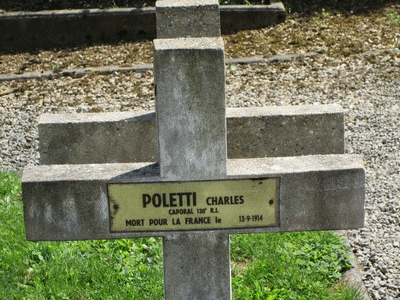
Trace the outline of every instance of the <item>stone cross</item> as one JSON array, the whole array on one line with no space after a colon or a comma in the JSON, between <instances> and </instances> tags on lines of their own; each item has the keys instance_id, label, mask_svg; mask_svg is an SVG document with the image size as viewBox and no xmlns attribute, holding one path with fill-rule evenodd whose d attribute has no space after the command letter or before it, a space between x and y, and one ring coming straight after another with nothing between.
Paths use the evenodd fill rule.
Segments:
<instances>
[{"instance_id":1,"label":"stone cross","mask_svg":"<svg viewBox=\"0 0 400 300\"><path fill-rule=\"evenodd\" d=\"M364 170L360 156L343 155L343 112L336 106L320 107L303 107L232 109L226 113L225 104L224 45L220 36L218 4L216 0L163 0L156 3L158 39L154 40L154 70L156 90L156 114L121 113L64 115L60 116L44 115L39 122L41 166L25 168L22 180L26 234L28 240L71 240L163 236L165 299L231 299L229 233L251 233L291 231L351 229L364 226Z\"/></svg>"},{"instance_id":2,"label":"stone cross","mask_svg":"<svg viewBox=\"0 0 400 300\"><path fill-rule=\"evenodd\" d=\"M154 42L154 72L156 88L156 106L160 175L163 180L171 181L214 180L226 178L227 149L226 144L225 91L224 45L220 33L220 23L218 2L211 0L191 1L187 0L158 1L156 5L157 38ZM229 236L226 232L212 231L200 233L172 233L164 236L164 279L166 299L231 299L229 240Z\"/></svg>"}]
</instances>

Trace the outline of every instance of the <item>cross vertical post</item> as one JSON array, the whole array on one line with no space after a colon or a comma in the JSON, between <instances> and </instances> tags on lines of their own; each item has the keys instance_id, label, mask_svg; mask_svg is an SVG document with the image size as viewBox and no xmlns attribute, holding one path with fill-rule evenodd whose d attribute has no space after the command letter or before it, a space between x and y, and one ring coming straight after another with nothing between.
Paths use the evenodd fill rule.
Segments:
<instances>
[{"instance_id":1,"label":"cross vertical post","mask_svg":"<svg viewBox=\"0 0 400 300\"><path fill-rule=\"evenodd\" d=\"M213 180L226 178L227 147L226 134L224 50L223 40L220 36L219 9L217 1L204 0L194 3L187 1L174 1L164 0L156 3L158 39L154 41L154 72L156 88L156 106L160 175L163 180L172 181ZM231 288L229 242L229 233L213 231L205 233L172 233L164 236L164 269L165 299L231 299Z\"/></svg>"}]
</instances>

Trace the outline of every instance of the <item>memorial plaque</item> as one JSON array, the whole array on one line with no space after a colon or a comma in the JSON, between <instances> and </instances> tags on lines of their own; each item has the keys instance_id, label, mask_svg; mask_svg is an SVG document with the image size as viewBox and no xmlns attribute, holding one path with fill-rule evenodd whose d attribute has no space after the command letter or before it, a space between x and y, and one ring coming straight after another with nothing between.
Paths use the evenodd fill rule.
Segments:
<instances>
[{"instance_id":1,"label":"memorial plaque","mask_svg":"<svg viewBox=\"0 0 400 300\"><path fill-rule=\"evenodd\" d=\"M146 183L132 183L108 184L108 189L111 232L146 231L164 231L197 230L278 226L279 222L279 178L254 179L181 182Z\"/></svg>"}]
</instances>

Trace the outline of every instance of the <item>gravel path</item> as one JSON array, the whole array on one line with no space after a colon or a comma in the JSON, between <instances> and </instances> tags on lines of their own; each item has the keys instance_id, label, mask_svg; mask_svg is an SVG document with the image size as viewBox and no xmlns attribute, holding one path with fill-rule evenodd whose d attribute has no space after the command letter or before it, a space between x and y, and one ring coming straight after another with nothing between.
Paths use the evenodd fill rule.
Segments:
<instances>
[{"instance_id":1,"label":"gravel path","mask_svg":"<svg viewBox=\"0 0 400 300\"><path fill-rule=\"evenodd\" d=\"M354 253L358 257L364 282L371 293L374 299L398 299L400 295L400 203L400 53L396 50L355 56L351 58L333 58L323 55L303 57L291 62L284 61L267 64L243 65L227 65L227 86L226 99L228 107L244 107L248 106L320 104L336 103L347 109L346 126L346 152L362 154L365 160L367 192L366 203L366 228L347 232ZM116 73L109 75L93 74L78 78L65 77L52 80L41 79L17 82L2 82L0 88L9 93L0 97L0 166L19 171L28 164L38 164L37 117L44 112L58 113L142 110L154 110L153 73L149 71L145 73Z\"/></svg>"}]
</instances>

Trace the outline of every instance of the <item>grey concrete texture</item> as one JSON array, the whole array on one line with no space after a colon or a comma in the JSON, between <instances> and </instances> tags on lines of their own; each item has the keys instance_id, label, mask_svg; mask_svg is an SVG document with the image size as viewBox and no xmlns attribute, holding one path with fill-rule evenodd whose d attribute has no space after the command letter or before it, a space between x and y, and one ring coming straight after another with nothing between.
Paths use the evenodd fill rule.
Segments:
<instances>
[{"instance_id":1,"label":"grey concrete texture","mask_svg":"<svg viewBox=\"0 0 400 300\"><path fill-rule=\"evenodd\" d=\"M161 177L171 180L207 180L217 179L226 174L226 135L224 46L222 38L181 38L177 39L160 39L154 40L154 74L156 85L156 105L158 152L158 157Z\"/></svg>"},{"instance_id":2,"label":"grey concrete texture","mask_svg":"<svg viewBox=\"0 0 400 300\"><path fill-rule=\"evenodd\" d=\"M155 113L119 112L121 113L83 114L56 114L52 115L48 114L42 115L39 120L39 140L40 164L68 164L134 162L157 161L156 129L155 120Z\"/></svg>"},{"instance_id":3,"label":"grey concrete texture","mask_svg":"<svg viewBox=\"0 0 400 300\"><path fill-rule=\"evenodd\" d=\"M250 30L263 28L284 22L286 18L286 13L284 5L281 1L271 1L271 5L246 5L241 7L237 6L220 6L221 30L221 34L228 34L237 32L243 30Z\"/></svg>"},{"instance_id":4,"label":"grey concrete texture","mask_svg":"<svg viewBox=\"0 0 400 300\"><path fill-rule=\"evenodd\" d=\"M64 114L44 114L39 119L39 136L40 164L77 164L110 163L154 162L158 161L156 126L156 113L141 111L137 112L100 113ZM344 154L344 110L337 105L303 106L289 106L246 108L226 108L227 136L227 150L228 158L248 158L327 154Z\"/></svg>"},{"instance_id":5,"label":"grey concrete texture","mask_svg":"<svg viewBox=\"0 0 400 300\"><path fill-rule=\"evenodd\" d=\"M342 108L336 105L322 105L320 106L280 106L264 108L232 109L229 112L230 118L227 119L227 127L229 128L227 137L230 147L228 147L228 158L237 158L279 157L316 154L340 154L344 153L344 114Z\"/></svg>"},{"instance_id":6,"label":"grey concrete texture","mask_svg":"<svg viewBox=\"0 0 400 300\"><path fill-rule=\"evenodd\" d=\"M281 176L280 189L280 227L285 228L289 231L321 230L354 229L364 226L365 174L361 156L345 155L312 155L314 156L286 157L271 159L237 159L228 161L228 176L255 176L267 168L269 176ZM284 174L280 174L284 170Z\"/></svg>"},{"instance_id":7,"label":"grey concrete texture","mask_svg":"<svg viewBox=\"0 0 400 300\"><path fill-rule=\"evenodd\" d=\"M116 42L122 40L138 40L151 38L155 38L156 34L154 9L145 8L141 9L85 10L77 10L53 11L34 13L12 13L0 16L0 32L2 32L0 40L0 51L15 51L32 50L36 48L45 49L51 49L55 47L68 47L81 45L87 43L107 43Z\"/></svg>"},{"instance_id":8,"label":"grey concrete texture","mask_svg":"<svg viewBox=\"0 0 400 300\"><path fill-rule=\"evenodd\" d=\"M218 4L217 0L183 1L164 1L157 2L157 37L173 39L154 40L154 70L156 86L156 108L160 177L165 180L175 181L184 180L209 180L225 178L227 155L225 103L225 80L224 47L220 32ZM229 233L176 233L164 237L164 283L165 299L231 299L231 286L229 244ZM189 36L197 38L174 39L175 37L186 37ZM201 37L204 31L209 38Z\"/></svg>"},{"instance_id":9,"label":"grey concrete texture","mask_svg":"<svg viewBox=\"0 0 400 300\"><path fill-rule=\"evenodd\" d=\"M156 17L157 39L169 38L190 37L220 37L220 17L218 0L199 0L195 1L187 0L164 0L156 2Z\"/></svg>"},{"instance_id":10,"label":"grey concrete texture","mask_svg":"<svg viewBox=\"0 0 400 300\"><path fill-rule=\"evenodd\" d=\"M99 10L100 9L82 10L56 11L29 13L11 13L0 15L0 51L9 52L32 50L39 48L47 50L56 47L73 47L88 43L114 43L122 40L131 41L156 38L156 17L155 8L146 8L138 9L122 9ZM286 14L282 2L274 2L269 5L245 6L224 6L220 7L221 34L227 34L243 30L259 29L276 24L285 20Z\"/></svg>"},{"instance_id":11,"label":"grey concrete texture","mask_svg":"<svg viewBox=\"0 0 400 300\"><path fill-rule=\"evenodd\" d=\"M167 181L160 178L158 165L153 163L125 163L120 164L54 165L33 166L25 168L22 179L22 186L26 232L27 240L62 240L107 239L149 236L165 236L172 232L142 232L111 233L110 228L107 189L107 183L152 182ZM358 229L364 225L365 174L361 156L340 154L342 155L325 155L273 158L245 159L227 160L227 179L280 177L279 226L273 227L238 229L222 229L221 232L230 233L243 233L322 230Z\"/></svg>"},{"instance_id":12,"label":"grey concrete texture","mask_svg":"<svg viewBox=\"0 0 400 300\"><path fill-rule=\"evenodd\" d=\"M163 248L165 299L191 299L214 300L218 299L222 300L231 299L231 285L229 239L229 234L221 232L208 232L206 233L189 233L169 234L164 236ZM227 281L222 285L222 279ZM183 276L176 276L180 274Z\"/></svg>"}]
</instances>

